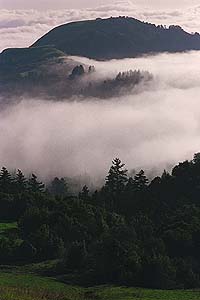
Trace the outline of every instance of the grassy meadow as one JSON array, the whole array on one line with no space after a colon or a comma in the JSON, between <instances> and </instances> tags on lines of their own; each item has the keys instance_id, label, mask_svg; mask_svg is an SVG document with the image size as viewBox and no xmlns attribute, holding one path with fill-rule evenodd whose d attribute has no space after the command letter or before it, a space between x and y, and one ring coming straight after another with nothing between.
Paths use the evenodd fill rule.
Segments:
<instances>
[{"instance_id":1,"label":"grassy meadow","mask_svg":"<svg viewBox=\"0 0 200 300\"><path fill-rule=\"evenodd\" d=\"M53 278L43 277L32 274L23 274L11 272L7 273L2 271L0 274L0 299L3 300L89 300L93 299L100 300L134 300L138 299L143 300L200 300L200 291L196 290L178 291L170 291L152 290L136 288L132 288L108 286L100 286L88 288L66 285Z\"/></svg>"}]
</instances>

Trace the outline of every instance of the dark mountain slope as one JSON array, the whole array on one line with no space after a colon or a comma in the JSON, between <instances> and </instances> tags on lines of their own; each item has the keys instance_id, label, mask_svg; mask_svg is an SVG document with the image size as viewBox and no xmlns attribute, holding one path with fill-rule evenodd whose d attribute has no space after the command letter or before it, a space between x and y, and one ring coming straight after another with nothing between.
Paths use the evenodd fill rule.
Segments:
<instances>
[{"instance_id":1,"label":"dark mountain slope","mask_svg":"<svg viewBox=\"0 0 200 300\"><path fill-rule=\"evenodd\" d=\"M162 26L156 26L152 24L142 22L133 18L123 17L118 18L100 19L69 23L55 28L38 40L32 47L39 46L49 46L54 47L64 52L69 55L77 55L97 59L106 59L132 57L142 54L154 52L162 52L166 51L171 52L177 52L189 50L200 50L200 36L198 33L194 34L190 34L186 32L179 26L171 26L167 29Z\"/></svg>"},{"instance_id":2,"label":"dark mountain slope","mask_svg":"<svg viewBox=\"0 0 200 300\"><path fill-rule=\"evenodd\" d=\"M5 95L25 94L33 95L48 94L54 93L56 86L58 89L57 94L59 94L59 88L58 84L64 83L75 66L80 65L77 61L67 58L65 54L59 50L49 47L35 47L33 48L12 48L4 50L0 55L0 95L4 94Z\"/></svg>"},{"instance_id":3,"label":"dark mountain slope","mask_svg":"<svg viewBox=\"0 0 200 300\"><path fill-rule=\"evenodd\" d=\"M147 84L153 79L151 74L138 70L120 73L113 77L109 77L99 78L94 66L86 65L67 57L62 51L49 47L35 47L31 48L5 49L0 55L0 96L6 99L16 95L21 96L50 98L55 99L70 98L74 96L79 96L101 98L105 99L131 93L140 84Z\"/></svg>"},{"instance_id":4,"label":"dark mountain slope","mask_svg":"<svg viewBox=\"0 0 200 300\"><path fill-rule=\"evenodd\" d=\"M57 49L45 47L39 47L37 48L9 48L4 50L0 55L0 77L7 78L7 77L11 78L11 77L15 78L21 75L23 76L24 72L30 72L37 69L42 65L49 63L58 63L65 54Z\"/></svg>"},{"instance_id":5,"label":"dark mountain slope","mask_svg":"<svg viewBox=\"0 0 200 300\"><path fill-rule=\"evenodd\" d=\"M58 50L51 47L50 48L46 47L40 47L36 48L10 48L6 49L1 53L0 58L0 62L11 63L9 64L32 63L36 63L49 59L53 59L65 55L64 53Z\"/></svg>"}]
</instances>

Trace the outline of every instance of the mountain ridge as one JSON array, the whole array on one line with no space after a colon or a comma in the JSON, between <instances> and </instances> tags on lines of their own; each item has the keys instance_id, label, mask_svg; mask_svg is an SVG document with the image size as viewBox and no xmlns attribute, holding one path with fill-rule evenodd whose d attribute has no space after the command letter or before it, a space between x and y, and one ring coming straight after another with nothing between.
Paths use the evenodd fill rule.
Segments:
<instances>
[{"instance_id":1,"label":"mountain ridge","mask_svg":"<svg viewBox=\"0 0 200 300\"><path fill-rule=\"evenodd\" d=\"M185 31L179 25L172 25L167 28L161 25L156 26L156 25L128 17L110 17L112 18L103 19L99 18L92 20L72 22L58 26L54 28L35 42L31 47L45 46L52 47L64 52L68 55L82 56L98 60L119 59L123 58L136 57L145 54L165 52L180 52L192 50L200 50L200 37L199 33L191 34Z\"/></svg>"}]
</instances>

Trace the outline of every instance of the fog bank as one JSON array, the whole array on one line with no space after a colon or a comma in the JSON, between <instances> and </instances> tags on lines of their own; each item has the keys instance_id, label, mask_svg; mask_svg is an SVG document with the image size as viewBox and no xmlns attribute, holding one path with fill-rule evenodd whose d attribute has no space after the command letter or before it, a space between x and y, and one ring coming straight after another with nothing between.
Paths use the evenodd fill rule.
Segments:
<instances>
[{"instance_id":1,"label":"fog bank","mask_svg":"<svg viewBox=\"0 0 200 300\"><path fill-rule=\"evenodd\" d=\"M131 69L141 69L153 72L154 80L148 89L142 90L137 94L125 96L116 99L102 100L94 99L69 102L67 98L64 102L51 102L44 99L37 100L23 99L20 103L14 104L0 111L0 165L8 167L9 169L20 168L26 173L35 172L43 178L48 178L54 176L75 176L87 173L93 178L104 178L114 157L119 157L127 166L129 170L143 168L147 170L156 169L155 173L164 168L168 168L173 164L187 158L191 160L193 153L200 151L200 73L198 64L200 57L200 52L193 52L182 54L164 54L151 57L105 62L91 62L101 73L109 74ZM87 59L81 58L82 62L89 63Z\"/></svg>"}]
</instances>

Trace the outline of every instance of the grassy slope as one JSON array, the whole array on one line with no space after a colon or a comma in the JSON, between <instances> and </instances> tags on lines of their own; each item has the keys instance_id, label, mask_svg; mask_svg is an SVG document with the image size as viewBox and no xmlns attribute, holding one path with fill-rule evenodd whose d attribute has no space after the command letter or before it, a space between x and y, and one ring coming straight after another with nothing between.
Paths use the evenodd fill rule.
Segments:
<instances>
[{"instance_id":1,"label":"grassy slope","mask_svg":"<svg viewBox=\"0 0 200 300\"><path fill-rule=\"evenodd\" d=\"M134 300L138 299L145 300L199 300L200 298L200 292L198 291L170 291L152 290L136 288L114 287L106 287L104 288L97 288L96 293L97 297L99 294L101 300Z\"/></svg>"},{"instance_id":2,"label":"grassy slope","mask_svg":"<svg viewBox=\"0 0 200 300\"><path fill-rule=\"evenodd\" d=\"M7 222L9 223L2 222L4 223L0 223L0 235L2 234L6 234L6 232L14 229L17 229L17 222L9 222L11 223Z\"/></svg>"},{"instance_id":3,"label":"grassy slope","mask_svg":"<svg viewBox=\"0 0 200 300\"><path fill-rule=\"evenodd\" d=\"M101 300L134 300L138 299L145 300L200 300L200 291L160 291L141 289L133 288L117 287L103 286L91 288L85 288L72 286L68 286L51 278L41 277L31 274L17 274L0 272L0 299L3 300L84 300L98 299Z\"/></svg>"},{"instance_id":4,"label":"grassy slope","mask_svg":"<svg viewBox=\"0 0 200 300\"><path fill-rule=\"evenodd\" d=\"M1 300L59 300L63 300L72 299L76 300L83 299L81 296L82 292L80 288L76 287L66 286L64 284L60 283L55 280L51 278L47 278L29 274L25 275L21 274L5 273L0 273L0 290Z\"/></svg>"}]
</instances>

